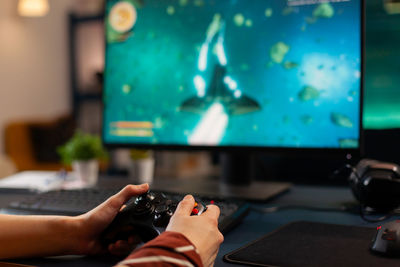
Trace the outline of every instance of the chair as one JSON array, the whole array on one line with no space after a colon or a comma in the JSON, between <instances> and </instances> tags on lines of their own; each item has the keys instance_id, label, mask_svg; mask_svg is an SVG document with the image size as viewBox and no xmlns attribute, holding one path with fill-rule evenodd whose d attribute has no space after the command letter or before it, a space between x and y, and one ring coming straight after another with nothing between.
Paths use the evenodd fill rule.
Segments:
<instances>
[{"instance_id":1,"label":"chair","mask_svg":"<svg viewBox=\"0 0 400 267\"><path fill-rule=\"evenodd\" d=\"M4 155L0 155L0 179L11 175L15 173L16 173L17 169L15 165L11 159Z\"/></svg>"},{"instance_id":2,"label":"chair","mask_svg":"<svg viewBox=\"0 0 400 267\"><path fill-rule=\"evenodd\" d=\"M4 134L5 150L6 154L14 163L18 171L31 170L58 170L65 167L60 162L59 158L56 151L57 147L65 143L73 135L75 128L75 124L73 120L70 116L65 116L50 120L32 120L12 122L6 125Z\"/></svg>"}]
</instances>

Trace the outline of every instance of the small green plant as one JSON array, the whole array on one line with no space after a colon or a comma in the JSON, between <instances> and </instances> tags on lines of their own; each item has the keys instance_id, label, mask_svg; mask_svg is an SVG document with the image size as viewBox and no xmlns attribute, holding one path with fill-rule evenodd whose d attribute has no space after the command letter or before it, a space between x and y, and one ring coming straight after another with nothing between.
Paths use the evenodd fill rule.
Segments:
<instances>
[{"instance_id":1,"label":"small green plant","mask_svg":"<svg viewBox=\"0 0 400 267\"><path fill-rule=\"evenodd\" d=\"M135 149L131 149L133 150L130 150L130 156L132 160L136 160L145 159L151 157L152 153L150 150Z\"/></svg>"},{"instance_id":2,"label":"small green plant","mask_svg":"<svg viewBox=\"0 0 400 267\"><path fill-rule=\"evenodd\" d=\"M69 165L74 161L83 161L95 159L103 160L107 158L107 153L102 144L101 140L99 136L89 134L77 131L69 141L65 144L57 149L63 163Z\"/></svg>"}]
</instances>

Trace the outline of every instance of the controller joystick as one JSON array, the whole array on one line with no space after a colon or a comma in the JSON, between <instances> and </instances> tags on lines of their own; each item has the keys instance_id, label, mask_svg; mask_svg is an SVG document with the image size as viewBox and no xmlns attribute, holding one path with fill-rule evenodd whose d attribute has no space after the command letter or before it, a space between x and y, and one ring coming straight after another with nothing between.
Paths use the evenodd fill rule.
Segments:
<instances>
[{"instance_id":1,"label":"controller joystick","mask_svg":"<svg viewBox=\"0 0 400 267\"><path fill-rule=\"evenodd\" d=\"M158 236L162 232L164 231L176 209L179 202L167 198L164 194L156 192L148 192L138 196L134 201L130 203L120 212L118 214L107 228L102 235L102 241L105 246L118 240L126 240L129 236L138 235L144 243ZM201 215L206 210L206 206L197 201L196 202L191 215Z\"/></svg>"}]
</instances>

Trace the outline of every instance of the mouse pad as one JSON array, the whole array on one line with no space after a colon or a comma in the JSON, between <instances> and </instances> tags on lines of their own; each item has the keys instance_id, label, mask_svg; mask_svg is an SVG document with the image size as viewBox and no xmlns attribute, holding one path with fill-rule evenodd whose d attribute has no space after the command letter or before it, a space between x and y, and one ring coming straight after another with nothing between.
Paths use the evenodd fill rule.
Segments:
<instances>
[{"instance_id":1,"label":"mouse pad","mask_svg":"<svg viewBox=\"0 0 400 267\"><path fill-rule=\"evenodd\" d=\"M288 224L224 256L224 260L231 263L259 266L282 266L286 267L295 266L370 266L400 266L400 258L388 258L376 255L370 252L369 247L376 232L376 228L359 227L301 221Z\"/></svg>"}]
</instances>

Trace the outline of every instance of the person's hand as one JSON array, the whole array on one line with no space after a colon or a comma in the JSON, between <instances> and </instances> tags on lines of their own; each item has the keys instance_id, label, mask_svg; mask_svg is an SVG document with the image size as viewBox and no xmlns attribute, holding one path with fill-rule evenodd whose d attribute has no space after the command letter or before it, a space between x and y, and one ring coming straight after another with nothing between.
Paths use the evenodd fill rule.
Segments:
<instances>
[{"instance_id":1,"label":"person's hand","mask_svg":"<svg viewBox=\"0 0 400 267\"><path fill-rule=\"evenodd\" d=\"M224 238L218 229L218 219L220 212L219 208L214 205L209 205L206 211L199 216L190 216L195 204L194 198L190 195L188 195L180 202L165 231L172 231L181 233L192 242L197 249L199 253L204 266L213 266L216 257L221 243L223 242Z\"/></svg>"},{"instance_id":2,"label":"person's hand","mask_svg":"<svg viewBox=\"0 0 400 267\"><path fill-rule=\"evenodd\" d=\"M82 215L77 217L78 227L78 233L77 241L79 242L77 246L77 253L80 254L88 254L87 255L100 253L104 251L104 248L100 242L100 236L122 208L125 203L131 198L144 193L149 190L148 184L144 184L140 185L129 185L97 207L90 211ZM133 237L129 237L128 241L120 240L115 243L108 246L108 251L116 255L122 255L127 254L139 243L139 239Z\"/></svg>"}]
</instances>

